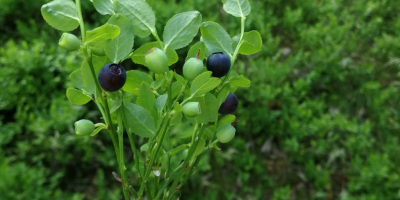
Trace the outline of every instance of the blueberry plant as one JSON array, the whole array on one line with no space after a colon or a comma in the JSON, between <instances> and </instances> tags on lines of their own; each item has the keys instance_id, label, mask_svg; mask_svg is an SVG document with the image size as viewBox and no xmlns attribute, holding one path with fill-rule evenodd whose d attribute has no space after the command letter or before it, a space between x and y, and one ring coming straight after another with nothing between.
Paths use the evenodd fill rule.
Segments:
<instances>
[{"instance_id":1,"label":"blueberry plant","mask_svg":"<svg viewBox=\"0 0 400 200\"><path fill-rule=\"evenodd\" d=\"M232 70L238 54L251 55L261 50L262 42L260 34L256 31L245 32L245 21L251 10L248 0L223 0L223 9L228 13L240 19L241 27L238 34L232 38L219 24L211 21L203 22L201 14L197 11L189 11L174 15L164 27L162 39L156 29L156 17L151 7L144 0L92 0L94 7L100 14L110 16L109 20L103 25L92 30L86 30L82 15L80 0L56 0L43 5L41 9L42 16L49 25L63 32L59 44L63 48L84 55L85 59L80 67L69 76L75 87L67 89L66 94L69 101L77 105L83 105L92 101L96 104L102 116L96 124L83 118L75 123L76 134L83 136L94 136L104 129L108 132L112 142L119 168L118 173L113 172L114 177L121 183L125 199L171 199L179 195L179 190L191 176L203 154L213 149L219 150L218 143L227 143L234 138L236 130L231 124L236 120L233 114L238 105L238 99L233 94L238 87L250 87L250 80ZM183 69L183 76L169 68L179 60L176 50L191 45ZM190 134L182 137L191 139L185 140L173 134L172 127L182 123L190 124ZM126 71L120 63L130 58L134 63L148 67L149 72L134 70ZM133 157L133 167L129 169L124 150L124 138L128 138ZM134 47L134 37L143 37L152 36L156 41L144 44L137 48ZM81 32L80 39L69 32L79 27ZM192 44L193 39L199 34L200 29L200 40ZM171 143L171 137L177 137L177 142ZM207 57L207 70L202 62ZM175 159L179 155L183 155L183 159ZM131 176L138 177L130 180Z\"/></svg>"}]
</instances>

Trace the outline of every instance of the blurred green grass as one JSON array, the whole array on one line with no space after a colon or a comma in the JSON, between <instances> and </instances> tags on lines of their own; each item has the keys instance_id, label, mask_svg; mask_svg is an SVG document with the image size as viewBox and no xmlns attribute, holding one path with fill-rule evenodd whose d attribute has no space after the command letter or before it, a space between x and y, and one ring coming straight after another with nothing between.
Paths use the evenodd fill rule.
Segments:
<instances>
[{"instance_id":1,"label":"blurred green grass","mask_svg":"<svg viewBox=\"0 0 400 200\"><path fill-rule=\"evenodd\" d=\"M246 30L258 30L263 38L263 50L256 55L239 57L235 70L247 76L253 82L250 88L237 91L239 102L237 135L231 143L221 145L222 151L214 151L203 159L199 166L198 171L182 190L182 199L335 199L364 200L400 199L399 114L399 91L398 73L400 65L400 2L390 0L332 1L305 0L301 1L279 0L251 0L252 12L247 20ZM40 0L28 3L20 0L2 0L0 10L0 81L2 88L0 97L0 199L121 199L120 184L112 178L111 173L116 167L110 141L103 133L93 138L79 138L73 134L73 122L79 118L97 119L99 115L93 105L73 106L66 99L65 88L70 85L67 75L80 65L82 58L59 48L56 44L61 33L46 25L40 14L40 6L48 1ZM191 10L200 10L204 21L218 21L233 36L239 32L239 21L223 12L220 1L191 0L185 1L170 0L162 1L149 0L157 16L157 29L162 31L162 25L176 13ZM83 1L84 17L90 28L103 23L108 19L95 13L90 1ZM134 46L144 44L149 39L137 39ZM182 49L177 52L184 58L188 49ZM175 66L178 72L184 61L180 60ZM137 68L133 64L127 63L128 68Z\"/></svg>"}]
</instances>

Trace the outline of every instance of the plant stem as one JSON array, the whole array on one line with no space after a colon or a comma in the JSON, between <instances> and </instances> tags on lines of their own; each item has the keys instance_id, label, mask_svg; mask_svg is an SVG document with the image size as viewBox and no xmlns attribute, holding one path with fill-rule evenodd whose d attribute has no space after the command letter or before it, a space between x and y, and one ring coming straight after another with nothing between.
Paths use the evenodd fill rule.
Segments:
<instances>
[{"instance_id":1,"label":"plant stem","mask_svg":"<svg viewBox=\"0 0 400 200\"><path fill-rule=\"evenodd\" d=\"M128 136L132 151L134 154L134 164L139 175L139 180L141 183L143 175L140 170L140 155L137 149L133 138L133 134L131 130L130 132L130 129L127 129L127 132ZM125 117L123 109L121 109L122 114L124 123L127 127L127 121ZM123 105L124 104L120 105L123 106Z\"/></svg>"},{"instance_id":2,"label":"plant stem","mask_svg":"<svg viewBox=\"0 0 400 200\"><path fill-rule=\"evenodd\" d=\"M156 30L155 29L153 30L152 28L151 32L152 34L156 39L159 43L161 49L163 49L164 53L166 51L166 47L164 47L164 45L158 35Z\"/></svg>"},{"instance_id":3,"label":"plant stem","mask_svg":"<svg viewBox=\"0 0 400 200\"><path fill-rule=\"evenodd\" d=\"M227 75L226 75L221 83L222 83L224 87L225 83L225 82L230 73L231 72L235 62L241 45L243 41L242 42L244 34L245 19L247 18L243 17L241 19L241 30L240 37L239 41L231 58L231 67Z\"/></svg>"},{"instance_id":4,"label":"plant stem","mask_svg":"<svg viewBox=\"0 0 400 200\"><path fill-rule=\"evenodd\" d=\"M85 43L85 38L86 40L85 34L85 30L84 23L82 15L81 6L80 0L76 0L76 6L78 11L78 15L80 27L82 39L82 42Z\"/></svg>"},{"instance_id":5,"label":"plant stem","mask_svg":"<svg viewBox=\"0 0 400 200\"><path fill-rule=\"evenodd\" d=\"M185 168L189 162L192 158L192 157L200 139L201 138L206 126L204 125L202 125L202 126L197 137L198 139L190 148L188 155L185 160L183 166L179 171L177 177L175 178L173 183L170 188L168 194L169 192L170 197L168 198L172 198L173 195L171 195L175 192L176 188L176 187L182 176L185 171Z\"/></svg>"},{"instance_id":6,"label":"plant stem","mask_svg":"<svg viewBox=\"0 0 400 200\"><path fill-rule=\"evenodd\" d=\"M169 122L171 118L169 113L168 113L166 122L163 124L162 124L163 126L158 132L162 129L161 134L155 145L156 145L156 150L154 151L154 155L152 152L151 155L152 155L149 163L148 164L144 177L142 181L141 186L138 193L140 200L142 197L143 191L145 187L147 180L150 174L152 167L153 169L153 164L160 148L166 132L167 132L167 127L169 126ZM150 147L148 151L153 151L150 149ZM156 138L157 137L154 137L154 141Z\"/></svg>"},{"instance_id":7,"label":"plant stem","mask_svg":"<svg viewBox=\"0 0 400 200\"><path fill-rule=\"evenodd\" d=\"M124 161L124 155L123 140L123 136L124 128L123 124L121 108L120 108L117 114L118 116L118 128L117 133L118 131L119 150L119 166L122 178L124 183L123 182L124 188L125 188L129 185L126 173ZM129 199L129 195L127 190L125 189L123 191L125 198L125 199Z\"/></svg>"}]
</instances>

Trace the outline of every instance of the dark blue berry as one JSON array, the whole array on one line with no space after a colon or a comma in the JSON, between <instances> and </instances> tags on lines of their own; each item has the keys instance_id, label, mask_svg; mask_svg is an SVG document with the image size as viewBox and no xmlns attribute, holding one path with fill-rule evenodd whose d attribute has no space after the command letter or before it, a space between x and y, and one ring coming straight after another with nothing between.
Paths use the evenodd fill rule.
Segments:
<instances>
[{"instance_id":1,"label":"dark blue berry","mask_svg":"<svg viewBox=\"0 0 400 200\"><path fill-rule=\"evenodd\" d=\"M238 100L236 96L234 94L230 93L229 94L226 99L221 105L218 111L221 114L230 114L234 112L237 109L238 105Z\"/></svg>"},{"instance_id":2,"label":"dark blue berry","mask_svg":"<svg viewBox=\"0 0 400 200\"><path fill-rule=\"evenodd\" d=\"M126 81L126 73L125 69L121 65L114 63L110 63L105 65L101 68L101 69L98 75L98 80L101 87L106 91L113 92L118 90L122 88Z\"/></svg>"},{"instance_id":3,"label":"dark blue berry","mask_svg":"<svg viewBox=\"0 0 400 200\"><path fill-rule=\"evenodd\" d=\"M229 56L223 52L218 52L210 55L207 60L207 69L212 72L212 76L214 77L218 77L219 78L225 76L229 71L231 66L231 62Z\"/></svg>"}]
</instances>

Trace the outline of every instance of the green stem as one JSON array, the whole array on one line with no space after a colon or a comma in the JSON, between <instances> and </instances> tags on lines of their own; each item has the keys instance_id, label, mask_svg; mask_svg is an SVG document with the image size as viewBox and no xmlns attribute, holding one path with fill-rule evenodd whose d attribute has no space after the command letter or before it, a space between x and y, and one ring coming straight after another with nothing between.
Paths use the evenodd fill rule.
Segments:
<instances>
[{"instance_id":1,"label":"green stem","mask_svg":"<svg viewBox=\"0 0 400 200\"><path fill-rule=\"evenodd\" d=\"M140 170L140 155L136 147L133 137L133 132L128 129L127 130L128 136L130 144L132 151L134 154L134 164L139 175L139 180L141 183L143 175ZM121 109L122 114L124 123L127 127L127 121L125 117L123 109ZM121 106L123 106L122 104Z\"/></svg>"},{"instance_id":2,"label":"green stem","mask_svg":"<svg viewBox=\"0 0 400 200\"><path fill-rule=\"evenodd\" d=\"M166 47L164 47L164 45L158 35L156 30L155 29L153 30L152 28L151 32L152 34L156 39L159 43L161 49L163 49L164 53L166 51Z\"/></svg>"},{"instance_id":3,"label":"green stem","mask_svg":"<svg viewBox=\"0 0 400 200\"><path fill-rule=\"evenodd\" d=\"M118 116L118 131L119 151L119 166L121 175L124 183L123 182L124 187L123 191L125 199L129 199L129 195L127 190L125 188L129 185L126 173L124 161L124 156L123 139L123 135L124 129L122 119L122 112L120 111L119 110L117 114Z\"/></svg>"},{"instance_id":4,"label":"green stem","mask_svg":"<svg viewBox=\"0 0 400 200\"><path fill-rule=\"evenodd\" d=\"M185 168L189 162L191 160L198 143L200 141L200 137L201 138L206 126L204 125L202 125L202 126L197 137L198 139L190 148L188 155L185 160L182 168L180 169L178 174L170 188L168 194L169 192L170 197L168 198L171 198L173 193L175 192L176 187L182 176L185 171Z\"/></svg>"},{"instance_id":5,"label":"green stem","mask_svg":"<svg viewBox=\"0 0 400 200\"><path fill-rule=\"evenodd\" d=\"M153 154L152 152L151 155L150 161L148 164L144 177L142 181L141 186L138 193L139 197L139 199L142 198L143 191L145 188L146 183L151 171L153 167L153 164L160 148L166 132L167 132L167 128L169 124L169 122L171 118L169 114L168 113L166 122L163 124L163 128L162 128L158 130L162 130L161 133L161 134L155 145L156 145L156 148ZM156 137L154 137L154 140L158 138ZM149 151L152 151L150 148Z\"/></svg>"},{"instance_id":6,"label":"green stem","mask_svg":"<svg viewBox=\"0 0 400 200\"><path fill-rule=\"evenodd\" d=\"M157 199L156 200L160 198L161 194L165 192L164 191L170 183L173 179L174 180L177 173L183 166L183 163L181 163L172 173L169 177L170 178L167 178L163 186L160 190L158 190L157 196L153 199Z\"/></svg>"},{"instance_id":7,"label":"green stem","mask_svg":"<svg viewBox=\"0 0 400 200\"><path fill-rule=\"evenodd\" d=\"M242 42L244 34L245 19L247 18L243 17L241 19L241 32L239 41L231 58L231 67L228 73L224 78L222 82L223 86L225 85L225 82L230 73L231 72L235 62L241 45L243 41Z\"/></svg>"},{"instance_id":8,"label":"green stem","mask_svg":"<svg viewBox=\"0 0 400 200\"><path fill-rule=\"evenodd\" d=\"M81 6L80 0L76 0L76 5L78 12L78 19L80 26L81 34L82 38L82 42L85 43L85 38L86 40L85 34L85 30L84 23L82 15Z\"/></svg>"}]
</instances>

